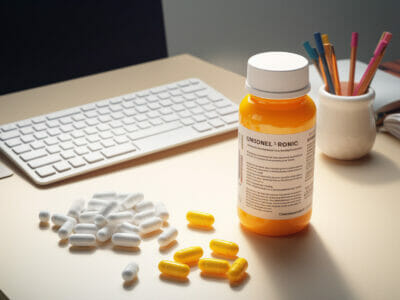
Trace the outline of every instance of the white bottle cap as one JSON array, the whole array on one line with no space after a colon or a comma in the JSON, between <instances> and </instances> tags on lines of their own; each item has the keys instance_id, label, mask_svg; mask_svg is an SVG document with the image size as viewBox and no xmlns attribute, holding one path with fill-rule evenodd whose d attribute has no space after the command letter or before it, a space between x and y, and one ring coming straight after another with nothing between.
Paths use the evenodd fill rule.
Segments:
<instances>
[{"instance_id":1,"label":"white bottle cap","mask_svg":"<svg viewBox=\"0 0 400 300\"><path fill-rule=\"evenodd\" d=\"M246 87L250 94L263 98L272 99L290 99L306 95L310 88L308 63L307 59L300 55L287 52L265 52L253 56L249 58L247 68L247 74Z\"/></svg>"}]
</instances>

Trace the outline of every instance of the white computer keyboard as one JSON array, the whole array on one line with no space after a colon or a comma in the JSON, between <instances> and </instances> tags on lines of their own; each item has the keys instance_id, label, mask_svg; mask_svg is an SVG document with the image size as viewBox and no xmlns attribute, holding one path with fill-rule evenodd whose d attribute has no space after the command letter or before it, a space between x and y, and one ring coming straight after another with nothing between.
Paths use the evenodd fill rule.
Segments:
<instances>
[{"instance_id":1,"label":"white computer keyboard","mask_svg":"<svg viewBox=\"0 0 400 300\"><path fill-rule=\"evenodd\" d=\"M237 128L238 106L199 79L189 79L80 106L0 126L0 150L13 161L37 184L44 185L155 152L229 131Z\"/></svg>"}]
</instances>

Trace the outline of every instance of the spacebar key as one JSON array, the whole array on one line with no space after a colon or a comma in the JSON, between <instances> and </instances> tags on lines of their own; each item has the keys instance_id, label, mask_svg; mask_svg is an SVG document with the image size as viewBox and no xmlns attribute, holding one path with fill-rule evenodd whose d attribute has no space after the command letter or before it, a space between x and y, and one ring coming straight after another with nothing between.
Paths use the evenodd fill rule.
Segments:
<instances>
[{"instance_id":1,"label":"spacebar key","mask_svg":"<svg viewBox=\"0 0 400 300\"><path fill-rule=\"evenodd\" d=\"M136 147L130 144L123 144L123 145L112 147L102 150L101 152L106 158L110 158L124 154L131 152L136 151Z\"/></svg>"}]
</instances>

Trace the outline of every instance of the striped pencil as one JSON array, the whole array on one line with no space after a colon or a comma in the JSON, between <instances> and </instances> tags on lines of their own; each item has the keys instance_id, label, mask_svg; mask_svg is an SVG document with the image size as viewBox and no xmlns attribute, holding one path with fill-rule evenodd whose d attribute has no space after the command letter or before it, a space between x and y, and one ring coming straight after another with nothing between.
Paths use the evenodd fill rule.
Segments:
<instances>
[{"instance_id":1,"label":"striped pencil","mask_svg":"<svg viewBox=\"0 0 400 300\"><path fill-rule=\"evenodd\" d=\"M318 52L320 59L321 59L324 71L328 85L327 86L329 92L333 94L335 93L335 91L333 85L331 76L329 72L329 70L325 56L325 53L322 41L321 35L319 32L315 32L317 33L314 33L314 39L315 39Z\"/></svg>"}]
</instances>

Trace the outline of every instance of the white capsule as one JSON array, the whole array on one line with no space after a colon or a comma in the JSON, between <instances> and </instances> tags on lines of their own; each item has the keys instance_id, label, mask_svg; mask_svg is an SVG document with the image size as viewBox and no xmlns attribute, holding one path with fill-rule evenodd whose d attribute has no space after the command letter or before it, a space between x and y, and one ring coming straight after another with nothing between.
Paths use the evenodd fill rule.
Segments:
<instances>
[{"instance_id":1,"label":"white capsule","mask_svg":"<svg viewBox=\"0 0 400 300\"><path fill-rule=\"evenodd\" d=\"M157 217L150 217L142 222L139 226L139 230L141 234L146 234L157 230L161 227L163 222L162 219L161 219Z\"/></svg>"},{"instance_id":2,"label":"white capsule","mask_svg":"<svg viewBox=\"0 0 400 300\"><path fill-rule=\"evenodd\" d=\"M85 205L85 201L82 199L76 199L72 204L69 210L68 211L67 215L76 219L78 219L79 215L83 209Z\"/></svg>"},{"instance_id":3,"label":"white capsule","mask_svg":"<svg viewBox=\"0 0 400 300\"><path fill-rule=\"evenodd\" d=\"M98 230L98 228L95 224L87 223L79 223L81 224L76 224L74 228L74 232L77 233L81 233L96 234Z\"/></svg>"},{"instance_id":4,"label":"white capsule","mask_svg":"<svg viewBox=\"0 0 400 300\"><path fill-rule=\"evenodd\" d=\"M137 225L144 221L145 220L151 217L155 216L155 210L153 209L149 209L140 212L134 215L132 222Z\"/></svg>"},{"instance_id":5,"label":"white capsule","mask_svg":"<svg viewBox=\"0 0 400 300\"><path fill-rule=\"evenodd\" d=\"M134 216L133 212L127 211L124 211L120 212L115 212L108 215L107 218L108 223L116 224L124 222L130 222L133 220Z\"/></svg>"},{"instance_id":6,"label":"white capsule","mask_svg":"<svg viewBox=\"0 0 400 300\"><path fill-rule=\"evenodd\" d=\"M132 193L130 194L129 194L123 199L121 204L125 209L129 209L133 208L136 204L144 199L144 195L141 193Z\"/></svg>"},{"instance_id":7,"label":"white capsule","mask_svg":"<svg viewBox=\"0 0 400 300\"><path fill-rule=\"evenodd\" d=\"M71 217L60 214L53 214L51 218L52 221L54 225L61 226L68 220L72 218Z\"/></svg>"},{"instance_id":8,"label":"white capsule","mask_svg":"<svg viewBox=\"0 0 400 300\"><path fill-rule=\"evenodd\" d=\"M50 217L50 213L47 211L40 211L39 214L39 220L42 222L47 223L49 221Z\"/></svg>"},{"instance_id":9,"label":"white capsule","mask_svg":"<svg viewBox=\"0 0 400 300\"><path fill-rule=\"evenodd\" d=\"M154 206L153 202L144 199L140 201L134 206L134 210L135 208L136 212L140 212L146 210L154 208Z\"/></svg>"},{"instance_id":10,"label":"white capsule","mask_svg":"<svg viewBox=\"0 0 400 300\"><path fill-rule=\"evenodd\" d=\"M111 201L104 207L99 210L99 214L104 215L102 216L106 217L114 210L118 207L118 202L116 201Z\"/></svg>"},{"instance_id":11,"label":"white capsule","mask_svg":"<svg viewBox=\"0 0 400 300\"><path fill-rule=\"evenodd\" d=\"M73 229L76 224L76 220L70 217L60 228L58 231L58 236L59 234L60 239L64 239L68 238L68 236L72 233Z\"/></svg>"},{"instance_id":12,"label":"white capsule","mask_svg":"<svg viewBox=\"0 0 400 300\"><path fill-rule=\"evenodd\" d=\"M98 210L102 208L108 204L110 202L108 201L94 198L94 199L89 200L87 206L89 210Z\"/></svg>"},{"instance_id":13,"label":"white capsule","mask_svg":"<svg viewBox=\"0 0 400 300\"><path fill-rule=\"evenodd\" d=\"M117 196L117 194L113 191L104 191L106 192L101 192L93 194L92 198L103 199L111 200L115 200Z\"/></svg>"},{"instance_id":14,"label":"white capsule","mask_svg":"<svg viewBox=\"0 0 400 300\"><path fill-rule=\"evenodd\" d=\"M167 246L168 245L173 241L175 240L178 234L178 232L176 228L172 227L168 227L162 232L158 238L158 242L161 247Z\"/></svg>"},{"instance_id":15,"label":"white capsule","mask_svg":"<svg viewBox=\"0 0 400 300\"><path fill-rule=\"evenodd\" d=\"M96 239L95 235L86 233L81 233L77 234L72 234L69 238L69 242L72 246L83 247L88 247L95 246L96 244Z\"/></svg>"},{"instance_id":16,"label":"white capsule","mask_svg":"<svg viewBox=\"0 0 400 300\"><path fill-rule=\"evenodd\" d=\"M118 226L118 230L119 232L134 233L139 233L139 227L130 223L126 222L123 223Z\"/></svg>"},{"instance_id":17,"label":"white capsule","mask_svg":"<svg viewBox=\"0 0 400 300\"><path fill-rule=\"evenodd\" d=\"M99 227L102 227L106 225L107 223L107 219L102 215L99 214L95 216L94 221L95 225Z\"/></svg>"},{"instance_id":18,"label":"white capsule","mask_svg":"<svg viewBox=\"0 0 400 300\"><path fill-rule=\"evenodd\" d=\"M112 243L117 246L128 247L136 247L140 245L141 240L140 236L134 233L114 233L112 236Z\"/></svg>"},{"instance_id":19,"label":"white capsule","mask_svg":"<svg viewBox=\"0 0 400 300\"><path fill-rule=\"evenodd\" d=\"M80 213L79 218L79 222L86 223L93 223L95 218L99 213L99 211L88 211Z\"/></svg>"},{"instance_id":20,"label":"white capsule","mask_svg":"<svg viewBox=\"0 0 400 300\"><path fill-rule=\"evenodd\" d=\"M138 263L132 262L125 267L122 273L122 277L124 281L129 281L133 280L137 276L139 269Z\"/></svg>"},{"instance_id":21,"label":"white capsule","mask_svg":"<svg viewBox=\"0 0 400 300\"><path fill-rule=\"evenodd\" d=\"M155 215L160 218L165 222L169 217L169 213L165 205L161 202L157 202L155 205Z\"/></svg>"},{"instance_id":22,"label":"white capsule","mask_svg":"<svg viewBox=\"0 0 400 300\"><path fill-rule=\"evenodd\" d=\"M102 242L109 240L115 231L116 227L113 225L109 224L99 230L98 231L96 234L97 239Z\"/></svg>"}]
</instances>

